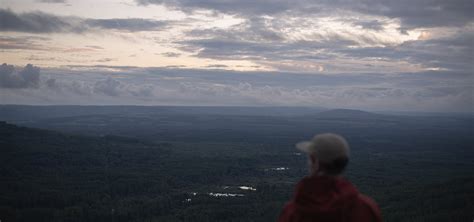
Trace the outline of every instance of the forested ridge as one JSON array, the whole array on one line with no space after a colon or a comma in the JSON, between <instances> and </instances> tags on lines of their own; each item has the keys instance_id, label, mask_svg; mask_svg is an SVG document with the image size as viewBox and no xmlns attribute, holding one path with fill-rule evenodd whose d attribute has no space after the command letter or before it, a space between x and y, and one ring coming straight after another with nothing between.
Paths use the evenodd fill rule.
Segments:
<instances>
[{"instance_id":1,"label":"forested ridge","mask_svg":"<svg viewBox=\"0 0 474 222\"><path fill-rule=\"evenodd\" d=\"M275 221L284 203L290 198L296 182L306 174L306 157L295 152L291 145L296 139L288 137L288 143L275 142L264 137L260 138L252 137L253 129L249 128L249 140L236 143L235 131L215 130L194 133L186 138L167 131L168 138L153 137L155 139L110 135L86 136L76 133L27 128L1 121L0 126L0 220L5 221L241 221ZM356 137L349 133L357 131L348 127L347 134L353 146L353 155L346 175L361 191L374 198L380 205L385 221L470 221L473 217L474 184L471 139L468 131L454 139L445 134L454 130L447 125L430 131L412 128L410 133L385 128L381 130L365 131L366 137ZM205 133L215 133L215 140ZM272 128L274 135L278 134L277 128ZM234 117L245 121L248 117ZM348 126L363 127L359 125L352 124ZM335 118L337 122L346 121ZM256 135L267 133L259 131ZM216 126L210 121L209 126Z\"/></svg>"},{"instance_id":2,"label":"forested ridge","mask_svg":"<svg viewBox=\"0 0 474 222\"><path fill-rule=\"evenodd\" d=\"M249 170L259 162L246 158L208 158L173 154L170 150L170 144L147 144L131 139L116 137L105 137L99 138L76 136L53 132L19 127L1 122L0 126L1 142L1 181L0 214L2 221L161 221L218 221L233 220L247 221L258 217L260 221L273 219L282 203L286 199L288 194L283 188L272 184L256 183L256 192L247 192L245 197L231 198L217 198L207 195L216 185L232 177L259 176ZM187 198L192 198L192 202L186 202ZM263 203L264 199L271 202Z\"/></svg>"}]
</instances>

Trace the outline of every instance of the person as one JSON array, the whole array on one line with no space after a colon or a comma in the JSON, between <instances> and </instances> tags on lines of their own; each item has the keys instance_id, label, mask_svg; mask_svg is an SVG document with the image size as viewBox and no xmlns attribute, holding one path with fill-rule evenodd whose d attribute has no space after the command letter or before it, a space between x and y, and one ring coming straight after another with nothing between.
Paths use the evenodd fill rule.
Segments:
<instances>
[{"instance_id":1,"label":"person","mask_svg":"<svg viewBox=\"0 0 474 222\"><path fill-rule=\"evenodd\" d=\"M382 219L380 210L375 202L370 198L362 194L347 180L341 176L348 163L349 159L349 147L347 141L341 136L336 134L326 133L317 135L310 141L301 142L296 144L296 148L308 155L309 169L309 176L304 177L296 186L295 192L293 197L284 207L279 217L278 222L358 222L381 222Z\"/></svg>"}]
</instances>

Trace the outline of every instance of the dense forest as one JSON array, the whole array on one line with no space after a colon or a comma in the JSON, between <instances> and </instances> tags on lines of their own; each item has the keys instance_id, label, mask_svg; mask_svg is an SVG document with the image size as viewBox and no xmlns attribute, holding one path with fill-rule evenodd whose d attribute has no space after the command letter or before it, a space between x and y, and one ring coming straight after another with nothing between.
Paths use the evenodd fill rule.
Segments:
<instances>
[{"instance_id":1,"label":"dense forest","mask_svg":"<svg viewBox=\"0 0 474 222\"><path fill-rule=\"evenodd\" d=\"M118 109L96 107L79 109L66 107L7 107L0 108L4 122L0 122L0 220L5 221L263 221L275 221L283 205L291 196L295 183L306 174L306 157L293 148L294 143L310 137L313 133L329 131L345 134L352 146L352 156L346 176L363 192L373 197L380 205L385 221L471 221L474 217L474 182L473 117L445 116L432 117L393 116L346 110L324 111L305 110L292 114L291 110L278 110L274 112L263 109L219 114L219 110L187 109L171 110L135 107ZM42 109L50 109L50 112L35 112Z\"/></svg>"}]
</instances>

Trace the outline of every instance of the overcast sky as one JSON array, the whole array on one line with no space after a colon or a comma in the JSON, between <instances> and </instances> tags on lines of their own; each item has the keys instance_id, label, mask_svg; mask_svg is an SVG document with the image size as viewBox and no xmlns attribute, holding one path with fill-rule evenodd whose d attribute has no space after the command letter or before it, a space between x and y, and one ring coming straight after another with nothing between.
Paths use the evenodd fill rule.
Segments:
<instances>
[{"instance_id":1,"label":"overcast sky","mask_svg":"<svg viewBox=\"0 0 474 222\"><path fill-rule=\"evenodd\" d=\"M470 0L362 0L325 0L319 1L297 0L143 0L1 0L0 11L0 63L5 63L0 68L0 104L74 104L193 105L310 106L375 110L457 112L473 112L474 64L474 2Z\"/></svg>"}]
</instances>

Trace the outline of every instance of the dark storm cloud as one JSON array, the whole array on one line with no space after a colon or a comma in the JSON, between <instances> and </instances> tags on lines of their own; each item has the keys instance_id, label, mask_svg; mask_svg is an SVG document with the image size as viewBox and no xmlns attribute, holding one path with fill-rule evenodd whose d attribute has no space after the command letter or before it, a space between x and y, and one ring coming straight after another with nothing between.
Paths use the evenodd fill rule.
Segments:
<instances>
[{"instance_id":1,"label":"dark storm cloud","mask_svg":"<svg viewBox=\"0 0 474 222\"><path fill-rule=\"evenodd\" d=\"M7 9L0 9L0 31L14 31L18 32L39 33L67 32L77 32L81 30L80 27L75 27L68 19L40 12L33 12L17 14Z\"/></svg>"},{"instance_id":2,"label":"dark storm cloud","mask_svg":"<svg viewBox=\"0 0 474 222\"><path fill-rule=\"evenodd\" d=\"M13 65L9 65L4 62L0 67L0 87L5 88L35 88L39 86L40 74L40 68L34 66L30 64L26 65L22 70L18 71L16 69Z\"/></svg>"},{"instance_id":3,"label":"dark storm cloud","mask_svg":"<svg viewBox=\"0 0 474 222\"><path fill-rule=\"evenodd\" d=\"M192 36L203 38L211 38L218 37L222 39L230 39L251 41L262 42L266 42L283 41L284 39L280 32L276 30L282 27L273 27L281 24L272 24L272 22L259 17L248 18L245 22L243 22L225 29L216 28L206 29L196 29L191 31L186 34Z\"/></svg>"},{"instance_id":4,"label":"dark storm cloud","mask_svg":"<svg viewBox=\"0 0 474 222\"><path fill-rule=\"evenodd\" d=\"M362 13L367 14L385 16L392 18L399 18L405 28L425 27L448 26L463 26L469 22L473 22L474 18L473 14L474 8L474 2L470 0L451 0L447 1L443 0L425 0L421 1L401 0L392 0L380 1L376 0L356 1L346 1L334 1L332 6L337 6L336 3L348 3L345 8L349 10L355 10Z\"/></svg>"},{"instance_id":5,"label":"dark storm cloud","mask_svg":"<svg viewBox=\"0 0 474 222\"><path fill-rule=\"evenodd\" d=\"M425 65L432 67L438 67L453 70L474 70L474 65L472 61L474 61L474 33L464 33L466 34L458 35L453 37L441 39L433 39L422 41L412 41L406 42L399 47L403 54L407 54L408 58Z\"/></svg>"},{"instance_id":6,"label":"dark storm cloud","mask_svg":"<svg viewBox=\"0 0 474 222\"><path fill-rule=\"evenodd\" d=\"M255 60L264 59L318 59L327 58L327 55L317 54L315 51L330 48L337 48L350 46L356 44L353 40L349 40L335 33L328 36L314 34L314 36L322 37L320 41L307 41L301 40L288 42L280 31L285 26L277 22L259 17L252 17L243 22L225 29L217 28L192 30L185 35L197 38L192 40L175 42L180 45L182 50L186 51L195 52L198 57L221 59L251 59Z\"/></svg>"},{"instance_id":7,"label":"dark storm cloud","mask_svg":"<svg viewBox=\"0 0 474 222\"><path fill-rule=\"evenodd\" d=\"M446 38L424 40L408 41L396 46L379 47L351 48L340 49L336 51L344 54L348 57L361 59L362 58L383 58L389 60L404 60L413 63L418 63L424 65L425 67L449 69L452 70L473 70L474 68L472 61L474 61L474 34L472 33L457 33L459 34Z\"/></svg>"},{"instance_id":8,"label":"dark storm cloud","mask_svg":"<svg viewBox=\"0 0 474 222\"><path fill-rule=\"evenodd\" d=\"M375 0L367 0L363 1L351 0L329 0L317 1L295 0L258 0L254 1L244 0L229 0L225 1L217 0L136 0L138 4L146 5L149 4L162 4L173 7L186 11L198 9L207 9L225 13L243 15L241 16L250 17L264 15L273 15L284 12L291 13L297 15L302 13L311 14L335 12L341 14L341 10L357 12L363 14L383 16L400 19L405 28L424 27L447 26L461 26L473 21L474 2L471 0L426 0L421 1L403 0L387 0L383 1Z\"/></svg>"},{"instance_id":9,"label":"dark storm cloud","mask_svg":"<svg viewBox=\"0 0 474 222\"><path fill-rule=\"evenodd\" d=\"M162 28L166 25L166 22L144 19L130 18L132 19L89 19L84 22L91 27L96 27L104 29L111 29L131 31L149 31L156 30Z\"/></svg>"},{"instance_id":10,"label":"dark storm cloud","mask_svg":"<svg viewBox=\"0 0 474 222\"><path fill-rule=\"evenodd\" d=\"M192 40L179 42L182 46L182 50L197 52L196 56L205 58L224 59L245 59L262 60L266 59L275 60L283 59L300 60L316 60L329 59L333 55L318 53L317 50L322 50L343 48L355 44L355 43L349 40L339 39L334 39L322 41L301 41L288 43L284 42L272 42L266 43L228 39L213 38L213 39Z\"/></svg>"},{"instance_id":11,"label":"dark storm cloud","mask_svg":"<svg viewBox=\"0 0 474 222\"><path fill-rule=\"evenodd\" d=\"M323 36L319 36L320 40L306 41L288 41L278 33L272 30L278 29L281 24L274 24L261 18L251 18L244 22L226 29L217 28L188 31L187 36L192 36L200 39L176 42L181 46L181 50L192 52L196 57L219 59L266 61L288 60L295 61L325 61L342 58L364 60L377 60L381 58L387 61L402 61L412 64L418 64L425 68L457 70L473 70L474 34L469 29L460 31L448 37L409 41L396 45L380 42L369 35L345 36L338 32ZM383 30L383 23L377 20L362 21L349 21L366 29ZM382 46L360 47L362 42L368 45L384 45ZM369 64L374 71L378 67Z\"/></svg>"},{"instance_id":12,"label":"dark storm cloud","mask_svg":"<svg viewBox=\"0 0 474 222\"><path fill-rule=\"evenodd\" d=\"M270 45L262 43L249 42L233 40L217 39L204 39L200 40L196 40L182 41L177 43L182 44L182 50L193 52L199 52L196 56L201 57L219 59L257 59L261 58L266 54L270 53L274 53L276 48L279 47L275 44Z\"/></svg>"},{"instance_id":13,"label":"dark storm cloud","mask_svg":"<svg viewBox=\"0 0 474 222\"><path fill-rule=\"evenodd\" d=\"M289 9L296 4L299 4L299 2L295 2L284 0L259 0L255 1L249 0L228 0L224 1L220 0L137 0L137 3L142 5L155 4L163 4L172 7L176 7L182 10L187 11L197 9L207 9L222 12L234 14L249 14L253 15L260 14L274 14L279 12L283 12Z\"/></svg>"},{"instance_id":14,"label":"dark storm cloud","mask_svg":"<svg viewBox=\"0 0 474 222\"><path fill-rule=\"evenodd\" d=\"M162 28L166 25L166 22L147 19L130 18L126 19L84 19L76 17L65 17L39 12L30 12L17 14L8 9L0 9L0 31L9 31L33 33L47 33L70 32L80 33L85 31L89 31L95 29L111 29L123 31L147 31L156 30Z\"/></svg>"}]
</instances>

